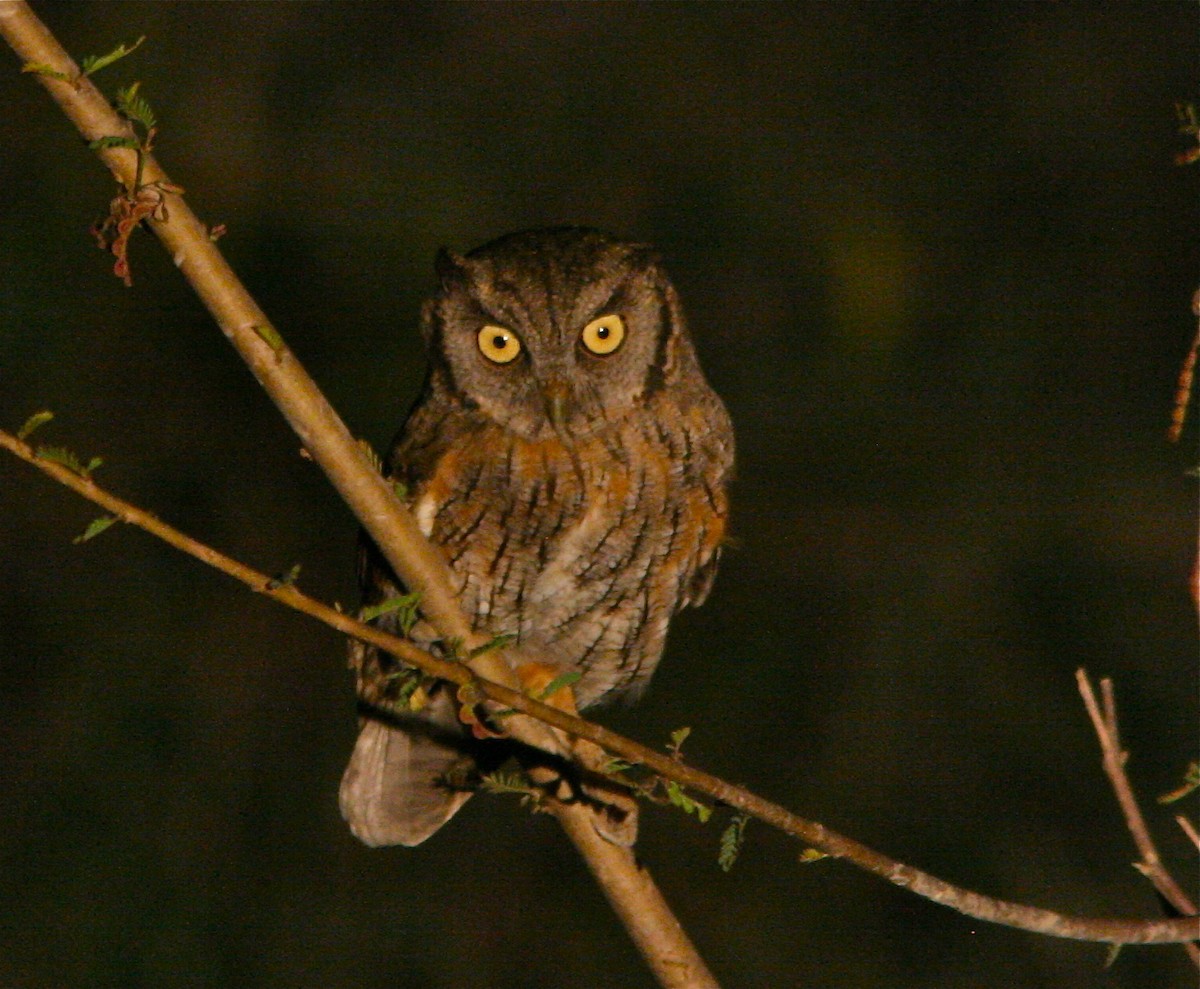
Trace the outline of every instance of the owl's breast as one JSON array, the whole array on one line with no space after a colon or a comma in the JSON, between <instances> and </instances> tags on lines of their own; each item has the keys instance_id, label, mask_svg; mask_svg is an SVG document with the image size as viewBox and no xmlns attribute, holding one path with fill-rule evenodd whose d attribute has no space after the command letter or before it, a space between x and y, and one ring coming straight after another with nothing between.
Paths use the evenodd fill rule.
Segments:
<instances>
[{"instance_id":1,"label":"owl's breast","mask_svg":"<svg viewBox=\"0 0 1200 989\"><path fill-rule=\"evenodd\" d=\"M413 506L422 531L442 548L459 586L461 603L479 630L492 634L511 633L543 659L586 672L577 690L581 704L647 678L658 660L670 616L685 602L693 575L716 555L724 530L724 494L722 485L708 482L690 459L701 444L644 417L567 448L557 437L531 441L494 428L466 435L445 450L427 480L418 486Z\"/></svg>"},{"instance_id":2,"label":"owl's breast","mask_svg":"<svg viewBox=\"0 0 1200 989\"><path fill-rule=\"evenodd\" d=\"M465 435L442 451L429 477L419 482L413 507L420 528L444 553L466 596L462 603L467 612L485 616L512 609L499 607L511 600L523 599L531 582L546 564L555 544L577 524L585 509L588 471L578 471L571 453L557 437L536 441L527 440L494 426Z\"/></svg>"}]
</instances>

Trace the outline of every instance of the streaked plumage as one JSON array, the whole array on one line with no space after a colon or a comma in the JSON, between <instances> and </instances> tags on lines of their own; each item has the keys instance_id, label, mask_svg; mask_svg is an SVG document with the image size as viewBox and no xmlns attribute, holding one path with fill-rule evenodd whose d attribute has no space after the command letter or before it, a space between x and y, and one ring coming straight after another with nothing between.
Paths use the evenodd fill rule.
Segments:
<instances>
[{"instance_id":1,"label":"streaked plumage","mask_svg":"<svg viewBox=\"0 0 1200 989\"><path fill-rule=\"evenodd\" d=\"M511 234L464 257L440 255L441 292L424 307L423 326L430 362L427 384L387 459L390 474L405 485L420 528L445 551L466 613L483 635L516 634L509 655L583 673L574 690L579 707L640 691L660 660L669 621L681 607L702 602L711 586L725 530L733 438L727 413L700 373L673 287L650 250L587 230L564 228ZM368 844L418 844L443 823L467 797L440 780L460 758L488 758L465 735L445 689L421 713L386 722L367 714L342 786L342 810L355 833ZM361 697L367 706L390 707L392 660L369 649L355 648ZM368 604L402 592L382 563L369 552L362 579ZM418 625L413 637L429 642L430 630Z\"/></svg>"}]
</instances>

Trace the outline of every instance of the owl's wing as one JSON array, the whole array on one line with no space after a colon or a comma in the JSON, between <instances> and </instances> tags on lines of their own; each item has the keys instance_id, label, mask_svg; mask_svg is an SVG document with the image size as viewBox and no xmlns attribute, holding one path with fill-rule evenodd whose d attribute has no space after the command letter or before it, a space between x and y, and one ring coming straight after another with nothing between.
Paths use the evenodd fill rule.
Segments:
<instances>
[{"instance_id":1,"label":"owl's wing","mask_svg":"<svg viewBox=\"0 0 1200 989\"><path fill-rule=\"evenodd\" d=\"M721 553L719 546L695 571L685 589L680 601L679 607L697 607L703 604L711 591L715 578Z\"/></svg>"},{"instance_id":2,"label":"owl's wing","mask_svg":"<svg viewBox=\"0 0 1200 989\"><path fill-rule=\"evenodd\" d=\"M689 483L698 498L702 497L707 509L699 514L707 517L706 525L702 526L701 553L694 570L683 586L678 607L698 606L704 603L713 585L726 536L728 516L728 488L734 468L734 436L731 422L723 403L704 385L705 390L697 404L703 411L704 429L695 437L700 453L689 465L691 472Z\"/></svg>"}]
</instances>

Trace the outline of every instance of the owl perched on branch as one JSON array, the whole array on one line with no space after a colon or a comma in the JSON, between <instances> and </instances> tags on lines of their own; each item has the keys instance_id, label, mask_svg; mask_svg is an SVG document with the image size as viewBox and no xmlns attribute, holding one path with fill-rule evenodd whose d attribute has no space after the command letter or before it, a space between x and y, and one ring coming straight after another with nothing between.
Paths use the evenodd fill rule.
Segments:
<instances>
[{"instance_id":1,"label":"owl perched on branch","mask_svg":"<svg viewBox=\"0 0 1200 989\"><path fill-rule=\"evenodd\" d=\"M640 692L660 660L670 618L684 606L700 604L710 591L725 532L734 443L729 415L701 373L675 290L652 249L587 229L557 228L509 234L462 257L442 250L436 262L441 288L423 309L422 328L430 364L426 383L386 461L388 475L401 484L422 531L444 551L463 609L478 634L514 637L504 650L511 661L581 674L573 688L578 707ZM368 845L419 844L440 827L471 793L449 781L464 779L463 766L495 759L497 744L477 742L460 722L452 688L436 684L416 704L403 702L404 671L392 657L357 643L351 650L358 677L362 728L341 785L341 809L355 835ZM405 590L371 546L366 548L361 576L368 605L401 595ZM420 644L437 649L433 631L420 622L410 633ZM395 631L400 621L393 613L377 621Z\"/></svg>"}]
</instances>

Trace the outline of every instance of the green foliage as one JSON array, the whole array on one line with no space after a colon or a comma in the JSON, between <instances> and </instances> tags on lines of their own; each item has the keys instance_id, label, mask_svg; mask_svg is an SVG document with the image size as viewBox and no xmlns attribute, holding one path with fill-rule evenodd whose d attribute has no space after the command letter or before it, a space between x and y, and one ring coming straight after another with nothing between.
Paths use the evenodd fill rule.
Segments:
<instances>
[{"instance_id":1,"label":"green foliage","mask_svg":"<svg viewBox=\"0 0 1200 989\"><path fill-rule=\"evenodd\" d=\"M106 55L98 56L85 56L82 61L83 76L87 77L125 57L141 46L146 39L144 35L128 47L123 42Z\"/></svg>"},{"instance_id":2,"label":"green foliage","mask_svg":"<svg viewBox=\"0 0 1200 989\"><path fill-rule=\"evenodd\" d=\"M95 519L90 523L82 534L73 539L73 544L80 544L88 541L106 530L114 523L118 521L117 517L113 516L102 516Z\"/></svg>"},{"instance_id":3,"label":"green foliage","mask_svg":"<svg viewBox=\"0 0 1200 989\"><path fill-rule=\"evenodd\" d=\"M577 682L582 678L582 674L577 671L567 671L555 677L536 695L536 699L540 701L544 701L553 695L559 690L572 685Z\"/></svg>"},{"instance_id":4,"label":"green foliage","mask_svg":"<svg viewBox=\"0 0 1200 989\"><path fill-rule=\"evenodd\" d=\"M711 816L712 808L697 801L685 792L681 785L673 781L668 780L665 785L665 789L668 800L672 805L697 818L700 823L706 823Z\"/></svg>"},{"instance_id":5,"label":"green foliage","mask_svg":"<svg viewBox=\"0 0 1200 989\"><path fill-rule=\"evenodd\" d=\"M115 107L121 115L132 122L140 125L148 133L154 130L156 126L156 118L147 100L140 95L140 82L135 82L129 86L116 90Z\"/></svg>"},{"instance_id":6,"label":"green foliage","mask_svg":"<svg viewBox=\"0 0 1200 989\"><path fill-rule=\"evenodd\" d=\"M500 649L517 639L517 635L513 633L502 633L493 637L490 641L472 649L468 655L468 659L473 659L488 652Z\"/></svg>"},{"instance_id":7,"label":"green foliage","mask_svg":"<svg viewBox=\"0 0 1200 989\"><path fill-rule=\"evenodd\" d=\"M829 857L828 854L821 851L815 848L808 847L801 852L798 858L802 864L811 864Z\"/></svg>"},{"instance_id":8,"label":"green foliage","mask_svg":"<svg viewBox=\"0 0 1200 989\"><path fill-rule=\"evenodd\" d=\"M47 410L36 413L28 418L17 432L17 438L23 441L29 437L33 432L54 418L53 412Z\"/></svg>"},{"instance_id":9,"label":"green foliage","mask_svg":"<svg viewBox=\"0 0 1200 989\"><path fill-rule=\"evenodd\" d=\"M89 149L94 150L117 147L129 148L135 150L141 148L141 143L138 138L127 136L105 136L89 142L88 145Z\"/></svg>"},{"instance_id":10,"label":"green foliage","mask_svg":"<svg viewBox=\"0 0 1200 989\"><path fill-rule=\"evenodd\" d=\"M385 679L394 684L396 706L407 710L416 711L424 707L428 701L427 688L433 681L421 671L411 667L403 667L385 675Z\"/></svg>"},{"instance_id":11,"label":"green foliage","mask_svg":"<svg viewBox=\"0 0 1200 989\"><path fill-rule=\"evenodd\" d=\"M21 73L32 73L64 81L70 82L73 78L67 74L55 69L46 63L26 62L21 69Z\"/></svg>"},{"instance_id":12,"label":"green foliage","mask_svg":"<svg viewBox=\"0 0 1200 989\"><path fill-rule=\"evenodd\" d=\"M718 859L718 864L723 871L730 872L740 853L744 840L745 829L750 817L744 814L735 814L721 835Z\"/></svg>"},{"instance_id":13,"label":"green foliage","mask_svg":"<svg viewBox=\"0 0 1200 989\"><path fill-rule=\"evenodd\" d=\"M101 457L93 457L85 466L73 452L63 447L39 446L34 453L38 458L58 464L86 480L90 480L91 475L103 462Z\"/></svg>"},{"instance_id":14,"label":"green foliage","mask_svg":"<svg viewBox=\"0 0 1200 989\"><path fill-rule=\"evenodd\" d=\"M690 727L682 727L671 732L670 738L671 740L668 749L673 758L680 759L682 758L681 748L684 742L689 736L692 730Z\"/></svg>"},{"instance_id":15,"label":"green foliage","mask_svg":"<svg viewBox=\"0 0 1200 989\"><path fill-rule=\"evenodd\" d=\"M525 775L517 771L496 770L481 777L481 784L484 791L496 794L505 794L514 793L526 796L535 796L536 792Z\"/></svg>"},{"instance_id":16,"label":"green foliage","mask_svg":"<svg viewBox=\"0 0 1200 989\"><path fill-rule=\"evenodd\" d=\"M627 772L634 768L637 764L628 762L624 759L613 757L601 768L601 772L607 775L616 776Z\"/></svg>"},{"instance_id":17,"label":"green foliage","mask_svg":"<svg viewBox=\"0 0 1200 989\"><path fill-rule=\"evenodd\" d=\"M419 618L419 610L420 594L415 592L410 594L389 598L377 604L365 607L360 612L359 617L361 621L369 622L385 614L396 613L398 624L403 635L407 636Z\"/></svg>"},{"instance_id":18,"label":"green foliage","mask_svg":"<svg viewBox=\"0 0 1200 989\"><path fill-rule=\"evenodd\" d=\"M402 482L394 479L391 483L393 492L400 501L406 502L408 498L408 486Z\"/></svg>"}]
</instances>

